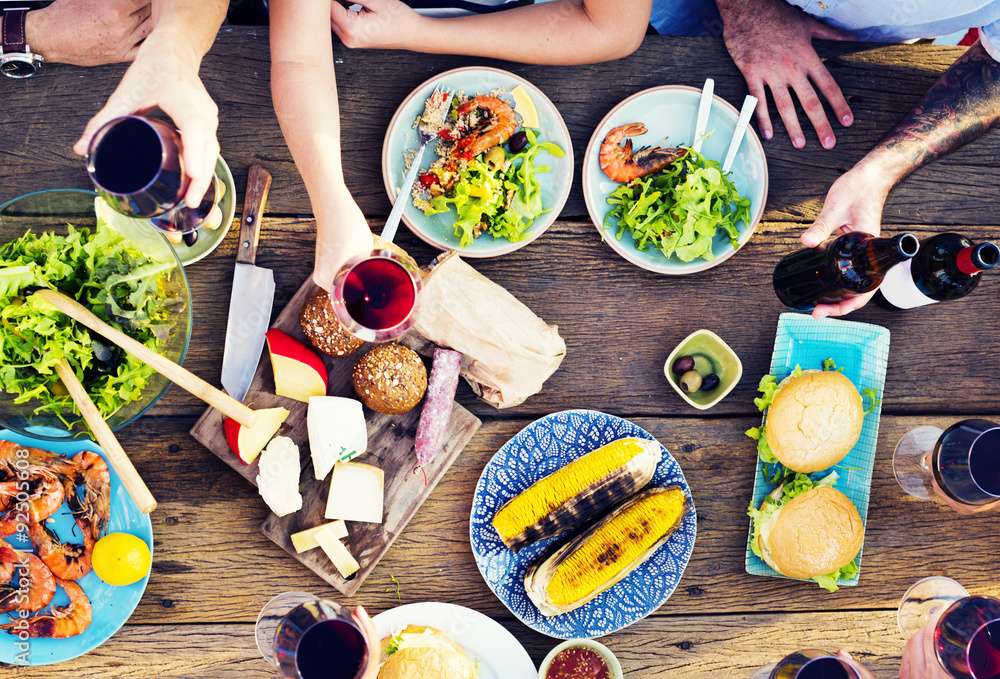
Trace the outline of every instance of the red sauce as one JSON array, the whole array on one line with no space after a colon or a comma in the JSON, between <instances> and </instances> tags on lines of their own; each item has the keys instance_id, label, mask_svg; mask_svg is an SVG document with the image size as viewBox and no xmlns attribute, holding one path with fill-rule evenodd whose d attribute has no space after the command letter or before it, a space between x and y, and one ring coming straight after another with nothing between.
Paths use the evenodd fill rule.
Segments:
<instances>
[{"instance_id":1,"label":"red sauce","mask_svg":"<svg viewBox=\"0 0 1000 679\"><path fill-rule=\"evenodd\" d=\"M557 654L551 663L545 675L546 679L610 679L610 673L606 663L600 655L589 648L577 647L570 647Z\"/></svg>"}]
</instances>

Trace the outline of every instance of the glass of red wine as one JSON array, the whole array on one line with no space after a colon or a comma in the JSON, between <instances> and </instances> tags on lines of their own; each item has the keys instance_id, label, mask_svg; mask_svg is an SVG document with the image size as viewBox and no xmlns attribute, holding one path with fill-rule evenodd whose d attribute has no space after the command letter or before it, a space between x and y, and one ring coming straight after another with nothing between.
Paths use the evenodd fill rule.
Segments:
<instances>
[{"instance_id":1,"label":"glass of red wine","mask_svg":"<svg viewBox=\"0 0 1000 679\"><path fill-rule=\"evenodd\" d=\"M1000 679L1000 599L986 596L971 596L957 583L947 578L935 577L918 581L904 596L900 606L900 629L907 638L927 624L936 608L947 606L934 627L935 654L940 665L953 679ZM925 611L922 622L919 615L907 615L908 626L904 628L904 607L914 606Z\"/></svg>"},{"instance_id":2,"label":"glass of red wine","mask_svg":"<svg viewBox=\"0 0 1000 679\"><path fill-rule=\"evenodd\" d=\"M278 670L284 679L360 679L366 672L370 661L377 662L378 658L370 659L366 637L347 609L332 601L324 600L306 592L286 592L271 599L259 614L255 629L256 643L264 659Z\"/></svg>"},{"instance_id":3,"label":"glass of red wine","mask_svg":"<svg viewBox=\"0 0 1000 679\"><path fill-rule=\"evenodd\" d=\"M123 116L110 121L100 128L90 141L87 157L87 170L98 192L113 209L128 216L148 220L158 230L183 236L184 242L192 246L197 238L197 230L206 220L221 195L218 184L218 177L214 177L200 205L191 208L182 201L190 182L183 167L181 138L179 132L163 121L137 116Z\"/></svg>"},{"instance_id":4,"label":"glass of red wine","mask_svg":"<svg viewBox=\"0 0 1000 679\"><path fill-rule=\"evenodd\" d=\"M790 654L778 662L761 667L749 679L860 679L859 675L852 666L835 655L823 650L813 649L804 649Z\"/></svg>"},{"instance_id":5,"label":"glass of red wine","mask_svg":"<svg viewBox=\"0 0 1000 679\"><path fill-rule=\"evenodd\" d=\"M348 262L338 273L334 280L331 298L335 315L350 333L361 340L372 342L384 342L396 339L405 333L415 322L421 285L419 273L412 264L395 252L387 249L375 249L369 256L356 258Z\"/></svg>"},{"instance_id":6,"label":"glass of red wine","mask_svg":"<svg viewBox=\"0 0 1000 679\"><path fill-rule=\"evenodd\" d=\"M918 427L907 433L897 444L893 457L893 468L897 481L905 492L920 499L930 499L935 492L934 483L950 498L957 503L972 508L988 504L1000 500L1000 425L984 419L968 419L956 423L945 430L928 426Z\"/></svg>"}]
</instances>

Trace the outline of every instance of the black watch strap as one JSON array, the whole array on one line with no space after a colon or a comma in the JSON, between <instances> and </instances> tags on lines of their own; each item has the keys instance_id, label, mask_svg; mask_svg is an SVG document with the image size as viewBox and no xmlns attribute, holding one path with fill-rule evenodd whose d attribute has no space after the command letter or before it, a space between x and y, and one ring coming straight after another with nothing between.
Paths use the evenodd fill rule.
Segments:
<instances>
[{"instance_id":1,"label":"black watch strap","mask_svg":"<svg viewBox=\"0 0 1000 679\"><path fill-rule=\"evenodd\" d=\"M2 36L0 36L0 45L3 53L20 52L26 52L27 50L25 31L25 25L27 10L23 9L9 10L3 13Z\"/></svg>"}]
</instances>

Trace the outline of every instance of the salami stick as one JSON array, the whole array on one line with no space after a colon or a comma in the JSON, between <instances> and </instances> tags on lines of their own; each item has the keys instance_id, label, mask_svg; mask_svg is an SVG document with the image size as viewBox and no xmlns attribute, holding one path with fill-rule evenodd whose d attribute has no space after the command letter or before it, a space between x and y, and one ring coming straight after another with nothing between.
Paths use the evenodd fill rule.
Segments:
<instances>
[{"instance_id":1,"label":"salami stick","mask_svg":"<svg viewBox=\"0 0 1000 679\"><path fill-rule=\"evenodd\" d=\"M423 466L430 463L440 448L449 423L463 357L462 353L448 349L436 348L433 355L433 362L427 385L425 400L418 424L415 442L415 449L418 465Z\"/></svg>"}]
</instances>

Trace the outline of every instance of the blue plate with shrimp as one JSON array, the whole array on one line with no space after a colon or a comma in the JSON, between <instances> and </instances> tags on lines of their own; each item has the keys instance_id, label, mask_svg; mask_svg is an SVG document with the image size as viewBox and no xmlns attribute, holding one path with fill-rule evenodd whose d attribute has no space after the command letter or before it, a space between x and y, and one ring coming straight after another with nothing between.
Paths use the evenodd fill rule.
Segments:
<instances>
[{"instance_id":1,"label":"blue plate with shrimp","mask_svg":"<svg viewBox=\"0 0 1000 679\"><path fill-rule=\"evenodd\" d=\"M512 107L515 103L510 93L520 86L527 92L537 111L538 127L533 129L539 142L553 142L565 153L560 158L543 151L535 157L534 164L543 213L534 218L530 226L519 240L514 241L484 233L463 248L455 226L458 219L454 206L447 212L427 216L414 203L410 196L411 188L406 188L407 198L402 220L414 234L427 243L442 250L458 250L463 257L491 257L505 254L521 248L540 236L557 218L568 197L572 183L574 167L572 144L565 122L551 101L534 85L510 72L488 67L465 67L444 72L426 81L409 94L396 111L387 129L382 152L382 175L390 201L394 200L399 192L414 153L420 147L420 136L414 122L425 112L425 102L437 89L470 98L479 95L495 95ZM421 172L439 157L434 153L437 145L433 140L427 147L420 162ZM523 118L515 107L515 117L520 131ZM548 171L540 171L539 166L549 167Z\"/></svg>"},{"instance_id":2,"label":"blue plate with shrimp","mask_svg":"<svg viewBox=\"0 0 1000 679\"><path fill-rule=\"evenodd\" d=\"M605 219L613 207L606 199L621 183L610 178L600 166L600 149L608 134L617 128L635 123L644 123L647 132L630 138L637 154L642 147L688 147L694 143L695 127L701 89L684 86L661 86L639 92L621 102L608 113L595 130L586 150L583 162L583 192L588 211L603 241L626 260L642 268L663 274L678 275L700 272L718 265L730 257L749 240L762 217L768 190L768 172L763 147L753 128L748 128L731 168L729 177L742 197L750 199L750 224L741 219L735 225L739 235L736 248L721 228L717 229L711 244L711 261L700 257L684 263L673 253L669 258L650 244L645 251L639 250L637 240L626 230L618 240L619 225L615 222L605 226ZM714 96L701 152L707 160L724 161L740 112L718 96ZM625 180L628 172L614 172Z\"/></svg>"},{"instance_id":3,"label":"blue plate with shrimp","mask_svg":"<svg viewBox=\"0 0 1000 679\"><path fill-rule=\"evenodd\" d=\"M30 638L24 641L0 631L0 662L15 665L48 665L73 659L98 647L120 629L135 609L146 587L148 575L135 584L124 586L115 586L105 583L92 571L76 581L90 602L92 610L91 622L81 634L66 638ZM123 486L114 470L109 467L110 483L110 517L106 533L122 532L138 536L152 549L153 543L150 516L141 513ZM84 440L59 442L38 440L0 429L0 440L10 441L26 446L50 451L67 458L81 451L91 451L103 455L101 448L91 441ZM65 501L48 524L64 542L81 542L80 533L67 505ZM33 547L24 532L4 538L16 550L34 553ZM60 587L49 605L39 613L48 614L52 607L65 606L70 600L66 592ZM6 615L0 614L0 624L17 620L17 612ZM71 630L76 621L69 619L59 626Z\"/></svg>"}]
</instances>

